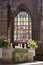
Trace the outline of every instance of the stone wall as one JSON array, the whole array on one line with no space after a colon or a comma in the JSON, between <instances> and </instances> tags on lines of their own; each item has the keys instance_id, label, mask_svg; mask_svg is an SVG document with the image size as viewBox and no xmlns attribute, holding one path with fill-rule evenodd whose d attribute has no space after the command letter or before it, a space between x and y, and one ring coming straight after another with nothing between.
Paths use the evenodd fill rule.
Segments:
<instances>
[{"instance_id":1,"label":"stone wall","mask_svg":"<svg viewBox=\"0 0 43 65\"><path fill-rule=\"evenodd\" d=\"M42 9L41 10L42 6L41 7L42 3L41 0L36 1L38 0L12 0L14 1L10 0L11 8L11 12L13 12L13 16L15 16L19 13L17 12L20 12L20 8L23 7L24 7L25 11L29 13L31 15L32 23L32 39L37 40L37 41L40 40L40 34L41 36L40 29L40 24L42 16L41 18L42 13L41 15ZM19 2L18 3L18 1L19 1ZM14 3L15 3L15 4L14 5Z\"/></svg>"},{"instance_id":2,"label":"stone wall","mask_svg":"<svg viewBox=\"0 0 43 65\"><path fill-rule=\"evenodd\" d=\"M13 17L15 17L18 13L19 11L20 13L20 6L22 10L24 8L26 12L27 12L31 15L32 23L32 37L33 39L38 41L39 40L41 39L41 36L43 39L42 35L43 37L43 33L39 31L43 31L40 29L43 28L42 26L41 28L42 24L41 25L42 20L41 22L42 16L42 9L43 11L42 6L42 2L43 4L42 0L8 0L10 1L7 0L3 1L5 0L0 0L0 36L9 36L10 37L9 35L11 32L11 36L12 36L11 39L13 39L13 24L12 26L13 22ZM10 13L11 11L10 15L9 13L7 13L8 9L7 11L7 6L5 5L9 4L11 8L11 9ZM11 31L10 28L8 30L7 27L7 20L9 22L10 20L11 26ZM8 17L10 16L12 17L10 18ZM8 25L10 26L9 23ZM7 31L10 30L9 32ZM11 22L12 22L12 23L11 24ZM8 15L9 14L9 16ZM9 34L8 34L8 33L9 33Z\"/></svg>"},{"instance_id":3,"label":"stone wall","mask_svg":"<svg viewBox=\"0 0 43 65\"><path fill-rule=\"evenodd\" d=\"M5 36L7 36L7 8L5 4L1 3L0 4L0 37Z\"/></svg>"}]
</instances>

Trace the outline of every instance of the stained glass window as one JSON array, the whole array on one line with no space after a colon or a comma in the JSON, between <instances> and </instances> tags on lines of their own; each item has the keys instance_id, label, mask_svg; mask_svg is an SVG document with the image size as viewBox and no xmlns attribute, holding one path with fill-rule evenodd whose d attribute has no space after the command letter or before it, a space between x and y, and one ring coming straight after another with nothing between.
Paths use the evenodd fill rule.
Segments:
<instances>
[{"instance_id":1,"label":"stained glass window","mask_svg":"<svg viewBox=\"0 0 43 65\"><path fill-rule=\"evenodd\" d=\"M29 14L25 12L19 12L18 14L14 19L14 41L19 40L26 40L27 41L32 38L32 25L31 18Z\"/></svg>"}]
</instances>

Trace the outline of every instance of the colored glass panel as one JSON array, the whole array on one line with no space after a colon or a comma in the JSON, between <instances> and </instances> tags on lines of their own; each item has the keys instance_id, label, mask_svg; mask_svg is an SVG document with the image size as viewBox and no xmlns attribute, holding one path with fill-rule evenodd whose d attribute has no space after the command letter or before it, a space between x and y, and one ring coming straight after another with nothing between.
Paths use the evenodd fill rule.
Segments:
<instances>
[{"instance_id":1,"label":"colored glass panel","mask_svg":"<svg viewBox=\"0 0 43 65\"><path fill-rule=\"evenodd\" d=\"M32 38L32 28L31 17L29 16L30 15L25 12L21 12L19 13L18 14L15 18L14 21L14 40L30 40L28 39ZM16 35L15 36L15 34L16 34Z\"/></svg>"}]
</instances>

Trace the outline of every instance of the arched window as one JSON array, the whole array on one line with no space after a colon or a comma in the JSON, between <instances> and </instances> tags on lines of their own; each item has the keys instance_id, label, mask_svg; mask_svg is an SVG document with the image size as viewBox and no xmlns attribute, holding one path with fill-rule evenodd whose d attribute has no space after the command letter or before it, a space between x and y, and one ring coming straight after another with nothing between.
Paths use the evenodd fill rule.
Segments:
<instances>
[{"instance_id":1,"label":"arched window","mask_svg":"<svg viewBox=\"0 0 43 65\"><path fill-rule=\"evenodd\" d=\"M27 41L32 38L32 27L31 18L29 14L23 11L24 12L19 12L18 14L14 19L14 41L20 40L24 41L23 40Z\"/></svg>"}]
</instances>

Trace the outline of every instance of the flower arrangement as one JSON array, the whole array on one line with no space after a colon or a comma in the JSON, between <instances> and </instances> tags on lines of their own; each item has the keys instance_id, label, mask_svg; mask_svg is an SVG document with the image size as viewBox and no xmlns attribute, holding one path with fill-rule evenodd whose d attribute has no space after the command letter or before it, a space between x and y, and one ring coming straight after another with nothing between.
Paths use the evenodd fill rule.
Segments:
<instances>
[{"instance_id":1,"label":"flower arrangement","mask_svg":"<svg viewBox=\"0 0 43 65\"><path fill-rule=\"evenodd\" d=\"M0 40L0 48L11 48L11 46L10 39L8 39L5 37L1 37Z\"/></svg>"},{"instance_id":2,"label":"flower arrangement","mask_svg":"<svg viewBox=\"0 0 43 65\"><path fill-rule=\"evenodd\" d=\"M36 49L38 46L35 41L31 39L32 40L30 40L27 42L28 48L32 49Z\"/></svg>"}]
</instances>

